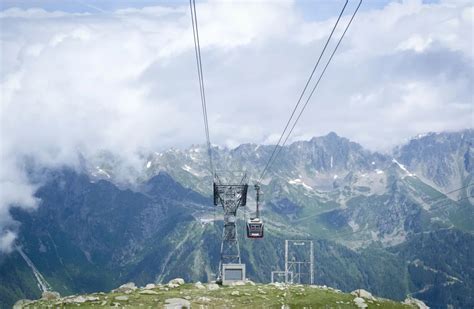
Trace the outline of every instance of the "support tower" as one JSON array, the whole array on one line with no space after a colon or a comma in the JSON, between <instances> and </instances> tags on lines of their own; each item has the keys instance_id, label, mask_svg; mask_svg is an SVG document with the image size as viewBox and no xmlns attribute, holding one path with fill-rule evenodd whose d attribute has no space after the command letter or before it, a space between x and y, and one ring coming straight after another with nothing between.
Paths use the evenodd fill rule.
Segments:
<instances>
[{"instance_id":1,"label":"support tower","mask_svg":"<svg viewBox=\"0 0 474 309\"><path fill-rule=\"evenodd\" d=\"M245 268L241 263L239 244L238 242L236 225L237 217L237 211L240 206L246 206L247 193L248 187L246 173L227 173L230 175L216 174L214 184L214 206L222 205L224 212L224 224L222 238L218 276L218 282L226 283L226 273L229 280L239 280L239 272L241 280L245 280ZM227 268L229 271L224 273Z\"/></svg>"}]
</instances>

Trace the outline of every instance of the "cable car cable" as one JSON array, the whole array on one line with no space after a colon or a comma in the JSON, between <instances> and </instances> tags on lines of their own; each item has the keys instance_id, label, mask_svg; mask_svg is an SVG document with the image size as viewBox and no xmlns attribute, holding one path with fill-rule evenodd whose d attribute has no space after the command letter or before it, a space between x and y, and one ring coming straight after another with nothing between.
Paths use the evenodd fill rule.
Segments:
<instances>
[{"instance_id":1,"label":"cable car cable","mask_svg":"<svg viewBox=\"0 0 474 309\"><path fill-rule=\"evenodd\" d=\"M280 148L275 156L275 158L277 157L285 145L288 140L289 137L293 131L296 126L296 125L308 104L319 84L326 71L326 70L333 58L341 42L345 35L355 16L362 2L362 0L360 0L358 5L351 18L339 40L329 59L319 77L310 94L302 108L292 127L289 132Z\"/></svg>"},{"instance_id":2,"label":"cable car cable","mask_svg":"<svg viewBox=\"0 0 474 309\"><path fill-rule=\"evenodd\" d=\"M258 181L258 184L262 180L265 173L269 165L272 160L279 145L285 133L288 128L295 113L306 91L308 86L311 81L314 74L321 60L338 24L346 7L348 3L348 0L346 1L339 15L325 44L323 49L320 54L316 63L304 87L294 108L289 119L288 120L282 133L278 141L273 150L269 160L266 165Z\"/></svg>"},{"instance_id":3,"label":"cable car cable","mask_svg":"<svg viewBox=\"0 0 474 309\"><path fill-rule=\"evenodd\" d=\"M195 0L189 0L190 5L192 24L193 36L197 69L201 100L202 110L204 122L205 131L207 147L208 157L209 155L210 170L214 178L215 171L213 162L208 120L204 81L200 48L200 44L198 27L197 14Z\"/></svg>"},{"instance_id":4,"label":"cable car cable","mask_svg":"<svg viewBox=\"0 0 474 309\"><path fill-rule=\"evenodd\" d=\"M340 44L352 22L354 18L360 7L362 0L360 0L359 3L345 29L325 66L305 103L283 143L279 149L278 148L279 143L275 147L273 152L262 173L258 181L259 184L262 181L265 174L268 169L283 148L301 116L311 98L320 82L324 74ZM279 141L280 142L285 133L288 126L291 121L294 114L307 87L307 86L313 75L316 65L301 96L300 95L300 99L295 107L291 116L287 123L287 125L281 136ZM332 35L347 4L347 0L337 21L326 44L328 43ZM325 51L327 44L324 48L322 53ZM319 63L320 59L318 59L317 66ZM277 153L274 152L278 149ZM322 57L321 53L320 57Z\"/></svg>"}]
</instances>

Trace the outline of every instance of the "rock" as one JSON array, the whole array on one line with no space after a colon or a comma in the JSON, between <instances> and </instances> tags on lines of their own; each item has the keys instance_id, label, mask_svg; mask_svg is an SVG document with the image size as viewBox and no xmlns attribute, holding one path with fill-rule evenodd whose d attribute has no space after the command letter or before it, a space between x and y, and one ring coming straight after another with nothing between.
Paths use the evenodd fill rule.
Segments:
<instances>
[{"instance_id":1,"label":"rock","mask_svg":"<svg viewBox=\"0 0 474 309\"><path fill-rule=\"evenodd\" d=\"M351 294L355 296L360 297L365 299L376 300L376 298L369 292L363 289L358 289L351 292Z\"/></svg>"},{"instance_id":2,"label":"rock","mask_svg":"<svg viewBox=\"0 0 474 309\"><path fill-rule=\"evenodd\" d=\"M52 300L60 298L60 294L58 292L50 291L46 291L42 293L42 298L40 299L48 300Z\"/></svg>"},{"instance_id":3,"label":"rock","mask_svg":"<svg viewBox=\"0 0 474 309\"><path fill-rule=\"evenodd\" d=\"M146 287L145 285L144 289L149 290L156 288L156 285L152 283L148 283L150 284L146 284Z\"/></svg>"},{"instance_id":4,"label":"rock","mask_svg":"<svg viewBox=\"0 0 474 309\"><path fill-rule=\"evenodd\" d=\"M171 280L168 282L168 286L170 284L174 284L181 285L185 284L185 283L184 279L180 278L176 278Z\"/></svg>"},{"instance_id":5,"label":"rock","mask_svg":"<svg viewBox=\"0 0 474 309\"><path fill-rule=\"evenodd\" d=\"M165 309L180 309L185 308L189 309L191 308L190 303L188 300L180 298L172 298L170 299L166 299L165 302Z\"/></svg>"},{"instance_id":6,"label":"rock","mask_svg":"<svg viewBox=\"0 0 474 309\"><path fill-rule=\"evenodd\" d=\"M258 293L262 294L266 294L268 293L260 289L258 289Z\"/></svg>"},{"instance_id":7,"label":"rock","mask_svg":"<svg viewBox=\"0 0 474 309\"><path fill-rule=\"evenodd\" d=\"M249 285L255 286L256 284L252 281L248 279L246 280L246 284L251 284Z\"/></svg>"},{"instance_id":8,"label":"rock","mask_svg":"<svg viewBox=\"0 0 474 309\"><path fill-rule=\"evenodd\" d=\"M200 296L197 300L200 302L210 302L211 300L210 298L203 296L201 298Z\"/></svg>"},{"instance_id":9,"label":"rock","mask_svg":"<svg viewBox=\"0 0 474 309\"><path fill-rule=\"evenodd\" d=\"M121 301L128 301L129 299L129 297L125 295L120 295L122 296L118 296L114 297L114 300Z\"/></svg>"},{"instance_id":10,"label":"rock","mask_svg":"<svg viewBox=\"0 0 474 309\"><path fill-rule=\"evenodd\" d=\"M167 287L168 286L170 288L176 288L180 286L179 284L173 283L168 283Z\"/></svg>"},{"instance_id":11,"label":"rock","mask_svg":"<svg viewBox=\"0 0 474 309\"><path fill-rule=\"evenodd\" d=\"M269 284L272 285L279 289L280 290L284 290L286 285L284 283L277 282Z\"/></svg>"},{"instance_id":12,"label":"rock","mask_svg":"<svg viewBox=\"0 0 474 309\"><path fill-rule=\"evenodd\" d=\"M26 299L22 299L20 300L19 300L14 304L13 309L20 309L29 304L33 302L34 301Z\"/></svg>"},{"instance_id":13,"label":"rock","mask_svg":"<svg viewBox=\"0 0 474 309\"><path fill-rule=\"evenodd\" d=\"M64 301L67 303L84 303L88 300L85 297L81 296L74 296L76 297L69 298Z\"/></svg>"},{"instance_id":14,"label":"rock","mask_svg":"<svg viewBox=\"0 0 474 309\"><path fill-rule=\"evenodd\" d=\"M194 286L195 288L200 289L205 289L204 285L200 282L199 281L195 283Z\"/></svg>"},{"instance_id":15,"label":"rock","mask_svg":"<svg viewBox=\"0 0 474 309\"><path fill-rule=\"evenodd\" d=\"M429 309L429 307L422 301L418 299L411 297L407 297L403 302L403 304L411 305L416 307L419 309Z\"/></svg>"},{"instance_id":16,"label":"rock","mask_svg":"<svg viewBox=\"0 0 474 309\"><path fill-rule=\"evenodd\" d=\"M233 296L239 296L240 295L239 291L232 291L231 294Z\"/></svg>"},{"instance_id":17,"label":"rock","mask_svg":"<svg viewBox=\"0 0 474 309\"><path fill-rule=\"evenodd\" d=\"M364 299L360 297L357 297L353 299L354 302L358 308L367 308L368 306L365 302L365 300Z\"/></svg>"},{"instance_id":18,"label":"rock","mask_svg":"<svg viewBox=\"0 0 474 309\"><path fill-rule=\"evenodd\" d=\"M213 290L218 290L220 288L218 284L214 283L211 283L207 285L208 290L212 291Z\"/></svg>"},{"instance_id":19,"label":"rock","mask_svg":"<svg viewBox=\"0 0 474 309\"><path fill-rule=\"evenodd\" d=\"M112 292L117 293L126 293L128 290L128 294L129 293L137 289L135 283L131 282L124 284L119 287L119 288L112 290Z\"/></svg>"},{"instance_id":20,"label":"rock","mask_svg":"<svg viewBox=\"0 0 474 309\"><path fill-rule=\"evenodd\" d=\"M107 304L107 300L106 302L105 300L101 302L100 306L105 306Z\"/></svg>"},{"instance_id":21,"label":"rock","mask_svg":"<svg viewBox=\"0 0 474 309\"><path fill-rule=\"evenodd\" d=\"M139 294L146 295L158 295L159 293L155 291L151 290L143 290L139 292Z\"/></svg>"},{"instance_id":22,"label":"rock","mask_svg":"<svg viewBox=\"0 0 474 309\"><path fill-rule=\"evenodd\" d=\"M241 281L234 281L236 282L232 282L231 285L232 286L244 286L245 284L245 282Z\"/></svg>"}]
</instances>

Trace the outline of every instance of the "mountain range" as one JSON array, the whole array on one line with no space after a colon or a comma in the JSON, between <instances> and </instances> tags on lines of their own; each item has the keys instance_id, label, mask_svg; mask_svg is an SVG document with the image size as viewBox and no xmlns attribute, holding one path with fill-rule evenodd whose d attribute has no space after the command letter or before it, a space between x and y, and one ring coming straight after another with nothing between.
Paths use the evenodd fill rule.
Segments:
<instances>
[{"instance_id":1,"label":"mountain range","mask_svg":"<svg viewBox=\"0 0 474 309\"><path fill-rule=\"evenodd\" d=\"M247 265L248 276L254 281L269 282L271 271L283 269L283 248L285 239L310 239L314 241L316 283L330 286L346 291L363 288L383 297L402 300L408 295L418 298L434 308L443 308L449 305L459 308L474 308L474 207L474 145L474 130L434 133L420 135L397 147L390 154L371 151L334 133L282 147L279 155L261 181L263 194L262 217L267 227L264 240L245 240L243 221L254 212L254 191L250 189L248 205L239 211L239 235L242 259ZM53 289L65 294L106 291L128 281L138 283L163 282L179 276L188 281L209 281L214 278L218 263L222 224L222 210L211 203L212 183L206 148L198 145L185 149L172 149L162 152L142 153L140 167L124 168L117 156L105 152L95 157L85 159L81 169L41 170L41 177L45 180L36 193L41 202L37 211L28 212L16 207L11 210L13 218L20 223L18 247L22 249L0 257L0 297L3 306L9 306L20 298L36 298L40 294L35 273L19 252L24 253ZM275 146L271 145L244 144L234 149L212 146L217 171L246 171L250 185L258 180Z\"/></svg>"}]
</instances>

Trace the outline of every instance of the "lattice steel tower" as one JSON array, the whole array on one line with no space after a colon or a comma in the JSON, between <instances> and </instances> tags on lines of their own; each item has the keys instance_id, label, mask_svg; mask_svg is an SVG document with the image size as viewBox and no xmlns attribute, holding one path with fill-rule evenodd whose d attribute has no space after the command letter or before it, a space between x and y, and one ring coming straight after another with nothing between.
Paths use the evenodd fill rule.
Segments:
<instances>
[{"instance_id":1,"label":"lattice steel tower","mask_svg":"<svg viewBox=\"0 0 474 309\"><path fill-rule=\"evenodd\" d=\"M223 279L223 265L228 264L241 264L240 252L237 234L236 224L237 220L237 211L240 206L246 206L247 193L248 189L247 178L246 173L237 172L227 173L223 174L223 173L216 174L214 184L214 206L221 205L224 211L224 224L222 236L218 277L218 281Z\"/></svg>"}]
</instances>

